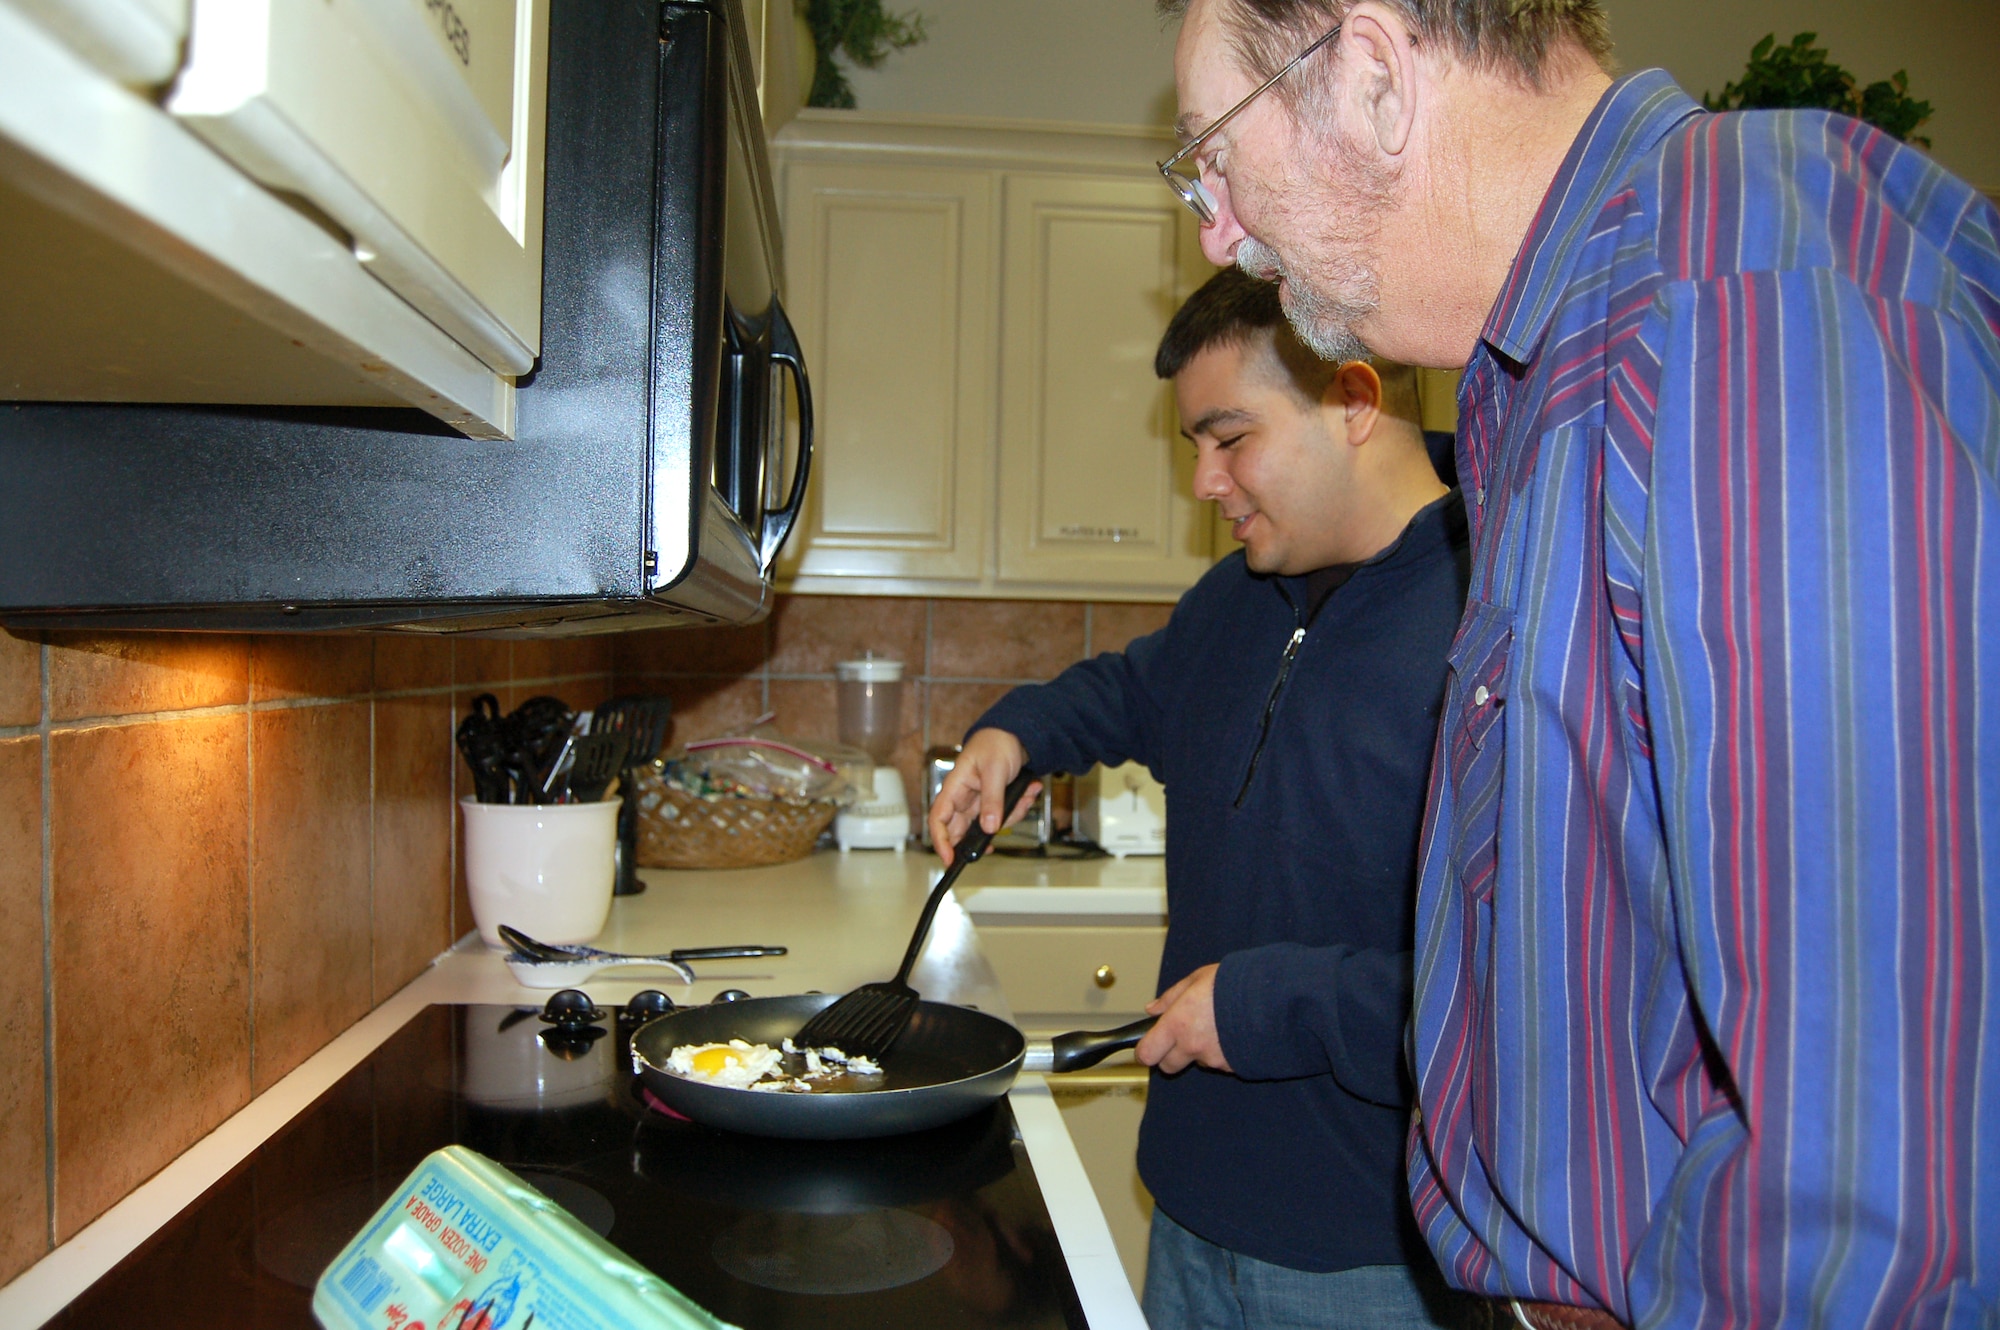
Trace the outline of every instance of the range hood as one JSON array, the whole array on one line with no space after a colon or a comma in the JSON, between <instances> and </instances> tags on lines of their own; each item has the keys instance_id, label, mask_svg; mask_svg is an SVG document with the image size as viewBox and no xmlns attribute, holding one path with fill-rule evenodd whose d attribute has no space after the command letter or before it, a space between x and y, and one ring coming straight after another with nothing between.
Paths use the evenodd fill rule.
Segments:
<instances>
[{"instance_id":1,"label":"range hood","mask_svg":"<svg viewBox=\"0 0 2000 1330\"><path fill-rule=\"evenodd\" d=\"M738 0L555 0L551 6L542 357L519 387L513 440L469 440L417 411L0 403L0 619L12 626L232 630L384 629L539 636L756 619L769 608L771 567L802 501L812 438L804 362L781 305L776 211ZM795 403L795 463L779 477Z\"/></svg>"}]
</instances>

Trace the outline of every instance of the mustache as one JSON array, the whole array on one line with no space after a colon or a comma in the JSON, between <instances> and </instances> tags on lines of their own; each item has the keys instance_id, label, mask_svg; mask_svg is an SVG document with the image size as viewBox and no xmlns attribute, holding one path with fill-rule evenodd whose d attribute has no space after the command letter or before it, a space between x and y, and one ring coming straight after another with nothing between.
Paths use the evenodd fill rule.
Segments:
<instances>
[{"instance_id":1,"label":"mustache","mask_svg":"<svg viewBox=\"0 0 2000 1330\"><path fill-rule=\"evenodd\" d=\"M1355 332L1352 325L1375 310L1372 274L1356 273L1358 291L1344 294L1319 289L1289 272L1275 249L1247 235L1236 247L1236 265L1247 274L1262 281L1285 281L1281 302L1288 321L1300 342L1322 359L1334 363L1367 357L1372 353Z\"/></svg>"},{"instance_id":2,"label":"mustache","mask_svg":"<svg viewBox=\"0 0 2000 1330\"><path fill-rule=\"evenodd\" d=\"M1252 237L1246 237L1238 243L1235 256L1236 266L1248 275L1259 280L1276 282L1289 276L1281 259L1275 250Z\"/></svg>"}]
</instances>

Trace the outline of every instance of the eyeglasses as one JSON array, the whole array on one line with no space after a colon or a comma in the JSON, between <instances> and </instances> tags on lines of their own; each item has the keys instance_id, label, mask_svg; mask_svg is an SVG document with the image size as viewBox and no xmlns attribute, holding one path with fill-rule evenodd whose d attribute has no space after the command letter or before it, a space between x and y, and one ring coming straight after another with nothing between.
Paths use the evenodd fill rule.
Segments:
<instances>
[{"instance_id":1,"label":"eyeglasses","mask_svg":"<svg viewBox=\"0 0 2000 1330\"><path fill-rule=\"evenodd\" d=\"M1216 221L1216 201L1201 179L1198 163L1193 176L1177 173L1176 166L1310 55L1336 38L1342 29L1336 26L1313 42L1273 75L1158 166L1160 173L1181 199L1198 217L1204 226Z\"/></svg>"}]
</instances>

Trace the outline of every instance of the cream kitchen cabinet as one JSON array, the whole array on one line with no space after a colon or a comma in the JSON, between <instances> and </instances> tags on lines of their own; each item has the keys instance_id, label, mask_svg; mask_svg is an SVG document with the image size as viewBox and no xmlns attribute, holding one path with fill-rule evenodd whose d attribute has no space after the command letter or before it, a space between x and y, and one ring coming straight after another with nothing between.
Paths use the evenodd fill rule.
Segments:
<instances>
[{"instance_id":1,"label":"cream kitchen cabinet","mask_svg":"<svg viewBox=\"0 0 2000 1330\"><path fill-rule=\"evenodd\" d=\"M539 345L542 146L548 0L63 0L0 0L0 289L11 315L0 335L0 399L419 406L476 438L512 433L513 377L532 366Z\"/></svg>"},{"instance_id":2,"label":"cream kitchen cabinet","mask_svg":"<svg viewBox=\"0 0 2000 1330\"><path fill-rule=\"evenodd\" d=\"M1198 251L1195 220L1154 175L1134 179L1022 173L1007 178L1003 261L999 503L997 574L1001 584L1110 586L1175 595L1200 577L1216 554L1207 507L1192 497L1193 450L1180 438L1170 386L1152 372L1155 349L1169 317L1192 286L1210 272Z\"/></svg>"},{"instance_id":3,"label":"cream kitchen cabinet","mask_svg":"<svg viewBox=\"0 0 2000 1330\"><path fill-rule=\"evenodd\" d=\"M807 504L779 567L798 589L975 588L988 571L996 308L993 180L989 173L923 165L800 161L786 164L782 189L794 320L812 376L815 411L815 455Z\"/></svg>"},{"instance_id":4,"label":"cream kitchen cabinet","mask_svg":"<svg viewBox=\"0 0 2000 1330\"><path fill-rule=\"evenodd\" d=\"M1177 303L1211 271L1199 255L1194 220L1159 181L1153 162L1172 148L1154 132L805 111L776 137L795 316L813 372L819 442L807 510L779 571L790 590L839 593L1173 600L1225 549L1206 506L1192 499L1192 451L1178 436L1169 388L1151 373L1155 345Z\"/></svg>"},{"instance_id":5,"label":"cream kitchen cabinet","mask_svg":"<svg viewBox=\"0 0 2000 1330\"><path fill-rule=\"evenodd\" d=\"M540 317L541 107L546 71L547 0L194 0L186 60L165 109L265 185L308 199L346 232L361 264L497 373L519 375L531 368L538 350Z\"/></svg>"}]
</instances>

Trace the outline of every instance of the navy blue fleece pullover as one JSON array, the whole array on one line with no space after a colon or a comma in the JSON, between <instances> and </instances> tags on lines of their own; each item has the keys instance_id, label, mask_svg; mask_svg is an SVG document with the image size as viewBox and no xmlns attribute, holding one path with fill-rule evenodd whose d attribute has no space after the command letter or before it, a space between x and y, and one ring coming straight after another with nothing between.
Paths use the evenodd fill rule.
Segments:
<instances>
[{"instance_id":1,"label":"navy blue fleece pullover","mask_svg":"<svg viewBox=\"0 0 2000 1330\"><path fill-rule=\"evenodd\" d=\"M1464 602L1467 558L1464 510L1455 490L1418 513L1394 545L1358 568L1307 618L1305 579L1254 576L1239 551L1221 562L1182 597L1165 629L1006 696L977 721L1018 735L1036 771L1083 771L1094 762L1142 761L1166 785L1169 925L1159 990L1209 962L1221 962L1215 996L1218 1033L1235 1075L1193 1067L1172 1078L1154 1071L1139 1146L1140 1173L1160 1206L1181 1225L1227 1249L1310 1272L1429 1260L1409 1214L1403 1158L1408 1117L1405 1060L1417 846L1449 649Z\"/></svg>"}]
</instances>

